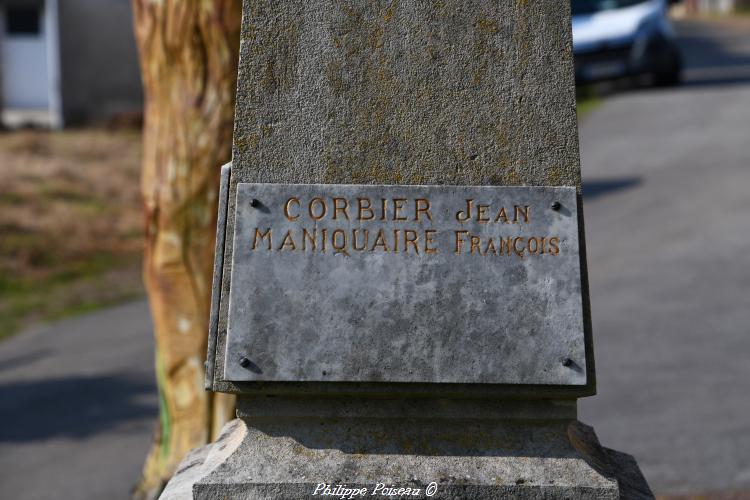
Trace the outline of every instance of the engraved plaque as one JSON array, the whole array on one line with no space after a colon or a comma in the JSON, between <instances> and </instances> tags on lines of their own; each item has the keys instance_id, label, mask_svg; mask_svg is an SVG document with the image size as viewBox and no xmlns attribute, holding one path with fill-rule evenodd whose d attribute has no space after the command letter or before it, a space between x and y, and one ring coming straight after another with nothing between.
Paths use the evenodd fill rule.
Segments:
<instances>
[{"instance_id":1,"label":"engraved plaque","mask_svg":"<svg viewBox=\"0 0 750 500\"><path fill-rule=\"evenodd\" d=\"M310 185L238 183L237 188L224 379L231 381L308 381L586 385L586 369L576 193L573 187Z\"/></svg>"}]
</instances>

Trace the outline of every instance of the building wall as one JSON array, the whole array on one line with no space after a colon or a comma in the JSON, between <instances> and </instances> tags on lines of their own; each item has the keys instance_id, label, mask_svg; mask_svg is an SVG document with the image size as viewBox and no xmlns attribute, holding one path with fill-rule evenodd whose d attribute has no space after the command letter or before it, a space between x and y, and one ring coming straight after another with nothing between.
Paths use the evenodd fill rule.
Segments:
<instances>
[{"instance_id":1,"label":"building wall","mask_svg":"<svg viewBox=\"0 0 750 500\"><path fill-rule=\"evenodd\" d=\"M4 108L24 108L45 109L48 105L49 84L46 41L49 36L44 21L43 1L0 0L0 99ZM22 19L19 26L19 11Z\"/></svg>"},{"instance_id":2,"label":"building wall","mask_svg":"<svg viewBox=\"0 0 750 500\"><path fill-rule=\"evenodd\" d=\"M687 11L694 14L713 13L727 14L733 11L743 1L739 0L685 0L685 4Z\"/></svg>"},{"instance_id":3,"label":"building wall","mask_svg":"<svg viewBox=\"0 0 750 500\"><path fill-rule=\"evenodd\" d=\"M142 110L142 88L133 28L130 0L63 0L59 2L60 58L62 106L65 125L105 122L114 115Z\"/></svg>"}]
</instances>

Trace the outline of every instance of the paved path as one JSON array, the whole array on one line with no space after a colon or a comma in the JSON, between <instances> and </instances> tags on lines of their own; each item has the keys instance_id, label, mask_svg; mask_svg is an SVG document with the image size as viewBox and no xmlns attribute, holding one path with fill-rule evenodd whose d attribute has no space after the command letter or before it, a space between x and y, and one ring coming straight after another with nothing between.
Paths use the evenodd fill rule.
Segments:
<instances>
[{"instance_id":1,"label":"paved path","mask_svg":"<svg viewBox=\"0 0 750 500\"><path fill-rule=\"evenodd\" d=\"M153 370L153 350L148 312L144 302L137 302L83 317L69 320L23 333L0 344L0 498L11 500L125 500L138 478L158 412Z\"/></svg>"},{"instance_id":2,"label":"paved path","mask_svg":"<svg viewBox=\"0 0 750 500\"><path fill-rule=\"evenodd\" d=\"M690 66L688 85L676 90L637 91L615 96L583 121L581 132L583 175L590 193L585 208L599 396L581 402L581 419L594 425L603 443L635 455L652 487L659 492L703 491L750 488L750 23L741 28L708 29L692 25L681 26Z\"/></svg>"},{"instance_id":3,"label":"paved path","mask_svg":"<svg viewBox=\"0 0 750 500\"><path fill-rule=\"evenodd\" d=\"M581 402L581 419L594 425L605 445L635 454L656 492L700 491L750 488L750 191L750 30L704 28L686 25L682 29L690 57L690 84L677 90L639 91L614 96L584 121L581 132L584 176L586 183L586 213L599 395ZM157 411L147 307L140 302L28 332L0 344L0 497L19 500L56 499L125 499L139 472Z\"/></svg>"}]
</instances>

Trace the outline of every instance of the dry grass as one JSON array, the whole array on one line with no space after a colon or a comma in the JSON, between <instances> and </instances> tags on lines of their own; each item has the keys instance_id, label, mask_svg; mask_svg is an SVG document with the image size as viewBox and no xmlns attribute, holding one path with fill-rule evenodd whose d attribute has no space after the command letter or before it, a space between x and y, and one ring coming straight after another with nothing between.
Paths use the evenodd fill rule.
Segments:
<instances>
[{"instance_id":1,"label":"dry grass","mask_svg":"<svg viewBox=\"0 0 750 500\"><path fill-rule=\"evenodd\" d=\"M142 247L139 183L140 133L136 131L79 130L59 132L27 131L0 133L0 337L6 336L33 321L54 318L143 294L139 264Z\"/></svg>"}]
</instances>

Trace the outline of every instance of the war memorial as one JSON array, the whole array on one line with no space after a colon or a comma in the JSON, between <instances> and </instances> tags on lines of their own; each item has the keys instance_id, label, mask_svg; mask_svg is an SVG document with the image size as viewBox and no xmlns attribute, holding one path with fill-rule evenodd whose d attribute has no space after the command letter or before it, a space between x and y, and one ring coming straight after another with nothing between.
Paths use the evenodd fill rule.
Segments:
<instances>
[{"instance_id":1,"label":"war memorial","mask_svg":"<svg viewBox=\"0 0 750 500\"><path fill-rule=\"evenodd\" d=\"M162 495L163 499L433 498L448 499L653 499L633 457L600 446L593 429L577 421L577 399L596 394L594 354L588 295L569 3L561 0L244 1L232 164L222 167L213 298L206 372L206 390L238 394L237 419L227 425L218 441L189 454Z\"/></svg>"}]
</instances>

